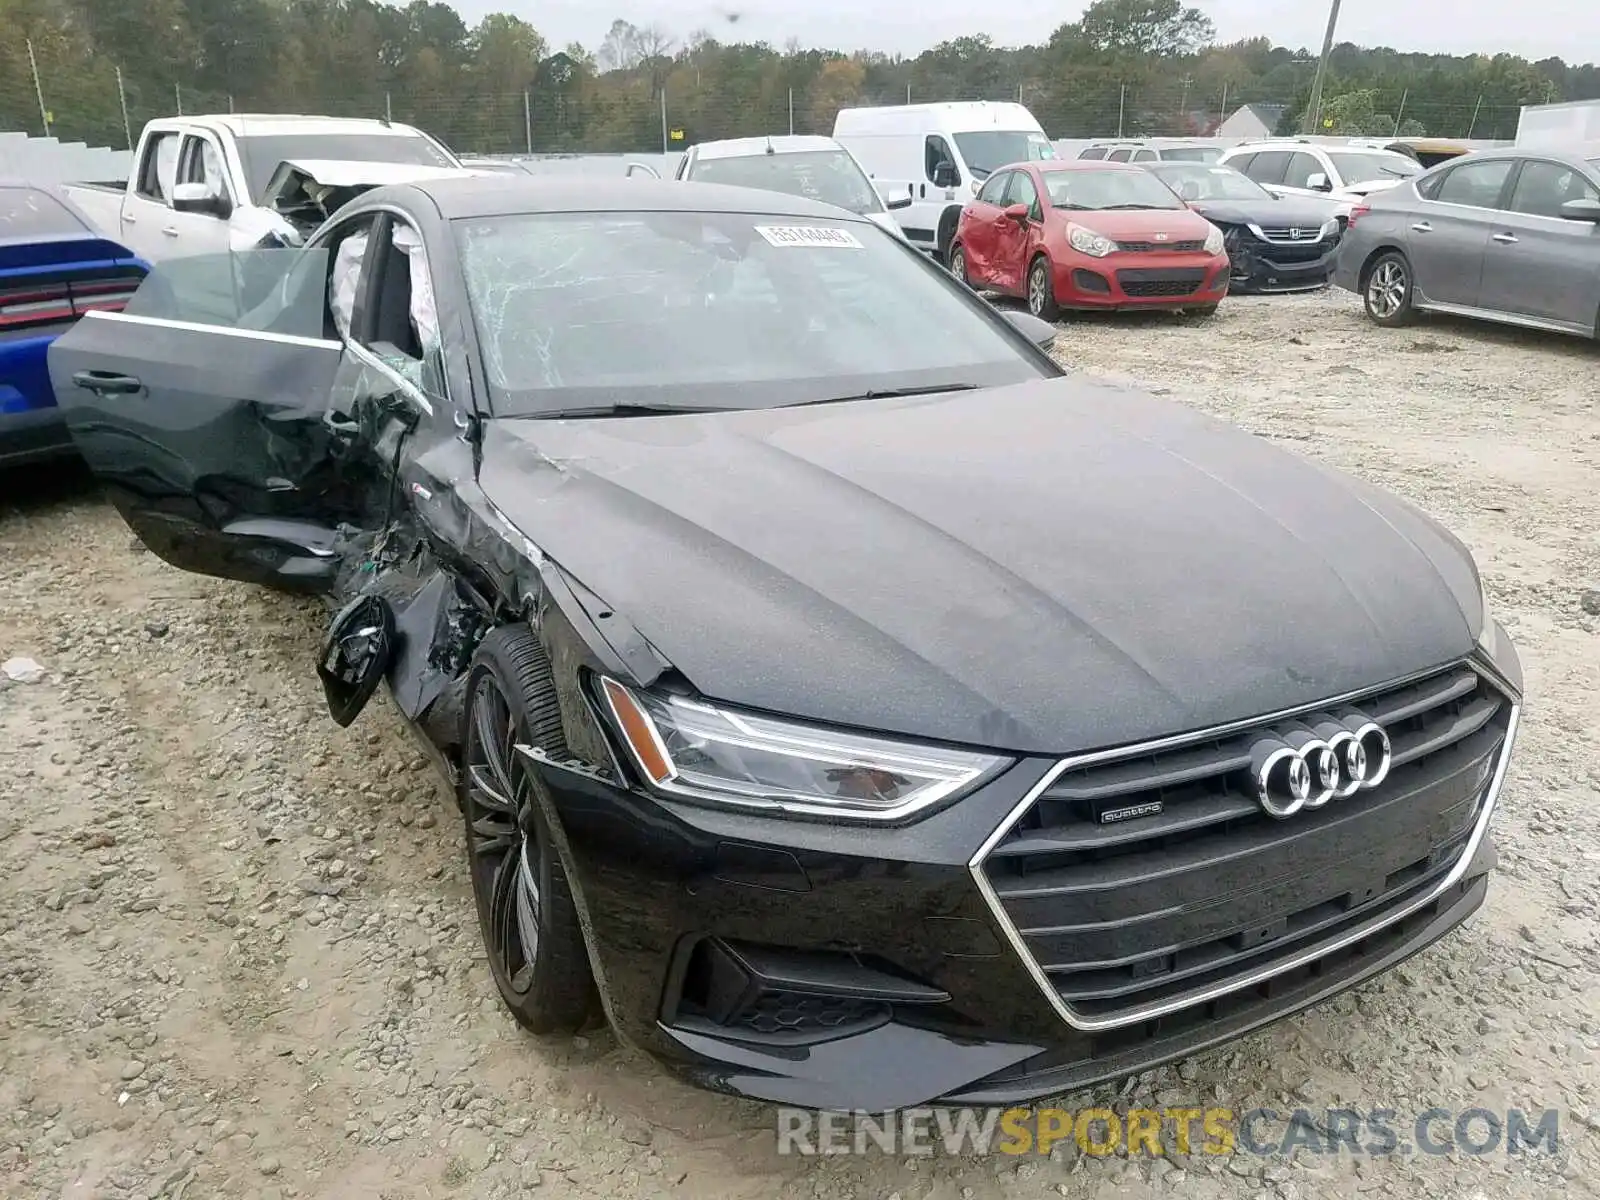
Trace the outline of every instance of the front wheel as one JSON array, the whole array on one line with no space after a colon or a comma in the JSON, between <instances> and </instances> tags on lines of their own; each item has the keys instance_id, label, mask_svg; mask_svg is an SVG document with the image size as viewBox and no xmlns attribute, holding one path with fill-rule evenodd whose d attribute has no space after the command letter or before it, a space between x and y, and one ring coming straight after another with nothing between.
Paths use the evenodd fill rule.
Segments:
<instances>
[{"instance_id":1,"label":"front wheel","mask_svg":"<svg viewBox=\"0 0 1600 1200\"><path fill-rule=\"evenodd\" d=\"M950 256L949 269L951 273L958 281L971 288L971 281L969 276L964 248L958 243L952 246Z\"/></svg>"},{"instance_id":2,"label":"front wheel","mask_svg":"<svg viewBox=\"0 0 1600 1200\"><path fill-rule=\"evenodd\" d=\"M1412 269L1406 257L1398 251L1391 251L1382 255L1370 268L1362 294L1365 308L1370 319L1381 326L1393 327L1407 324L1414 318Z\"/></svg>"},{"instance_id":3,"label":"front wheel","mask_svg":"<svg viewBox=\"0 0 1600 1200\"><path fill-rule=\"evenodd\" d=\"M469 673L461 743L463 756L460 785L471 880L488 961L500 997L519 1024L537 1034L577 1032L594 1012L596 996L573 896L533 791L530 764L514 747L527 743L563 758L567 750L549 661L535 633L522 626L505 626L488 633L474 655Z\"/></svg>"},{"instance_id":4,"label":"front wheel","mask_svg":"<svg viewBox=\"0 0 1600 1200\"><path fill-rule=\"evenodd\" d=\"M1029 312L1038 318L1052 322L1059 321L1060 312L1054 291L1053 275L1049 259L1041 255L1033 260L1028 272L1026 294Z\"/></svg>"},{"instance_id":5,"label":"front wheel","mask_svg":"<svg viewBox=\"0 0 1600 1200\"><path fill-rule=\"evenodd\" d=\"M1185 310L1187 314L1199 318L1208 318L1212 317L1217 313L1219 305L1215 303L1191 307Z\"/></svg>"}]
</instances>

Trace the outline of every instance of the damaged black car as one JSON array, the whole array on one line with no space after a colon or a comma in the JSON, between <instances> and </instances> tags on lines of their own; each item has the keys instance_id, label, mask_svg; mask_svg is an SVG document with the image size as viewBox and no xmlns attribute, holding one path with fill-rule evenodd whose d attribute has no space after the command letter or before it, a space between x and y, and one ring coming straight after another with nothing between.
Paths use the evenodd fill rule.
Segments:
<instances>
[{"instance_id":1,"label":"damaged black car","mask_svg":"<svg viewBox=\"0 0 1600 1200\"><path fill-rule=\"evenodd\" d=\"M226 305L237 260L164 263L123 313L91 313L51 348L51 375L76 441L137 536L173 566L330 597L335 614L317 670L335 720L349 724L383 683L457 789L481 928L498 994L530 1031L573 1031L599 1019L701 1085L776 1102L861 1109L1028 1100L1134 1072L1257 1029L1388 969L1453 929L1483 903L1494 856L1489 829L1519 723L1522 672L1464 545L1408 503L1172 402L1067 372L1040 349L1054 329L996 310L866 219L798 198L728 187L503 177L382 186L347 204L299 250L273 250L277 284Z\"/></svg>"},{"instance_id":2,"label":"damaged black car","mask_svg":"<svg viewBox=\"0 0 1600 1200\"><path fill-rule=\"evenodd\" d=\"M1192 208L1222 230L1230 267L1230 293L1280 293L1314 290L1328 286L1337 249L1345 231L1350 204L1307 196L1278 196L1231 166L1216 164L1163 162L1140 164L1161 179Z\"/></svg>"}]
</instances>

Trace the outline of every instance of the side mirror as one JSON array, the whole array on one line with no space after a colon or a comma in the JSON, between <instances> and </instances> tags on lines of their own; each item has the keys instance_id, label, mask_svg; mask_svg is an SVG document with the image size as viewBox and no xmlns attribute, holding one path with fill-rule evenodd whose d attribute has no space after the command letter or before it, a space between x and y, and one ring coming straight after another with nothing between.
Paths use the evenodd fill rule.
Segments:
<instances>
[{"instance_id":1,"label":"side mirror","mask_svg":"<svg viewBox=\"0 0 1600 1200\"><path fill-rule=\"evenodd\" d=\"M1048 349L1056 339L1060 331L1058 327L1025 311L1014 309L1004 309L1003 314L1014 327L1034 344L1042 349Z\"/></svg>"},{"instance_id":2,"label":"side mirror","mask_svg":"<svg viewBox=\"0 0 1600 1200\"><path fill-rule=\"evenodd\" d=\"M1308 177L1306 186L1311 190L1320 191L1331 191L1332 187L1327 175L1321 172L1315 172Z\"/></svg>"},{"instance_id":3,"label":"side mirror","mask_svg":"<svg viewBox=\"0 0 1600 1200\"><path fill-rule=\"evenodd\" d=\"M932 181L935 186L949 188L959 186L960 182L959 172L954 163L949 160L942 160L936 164L932 174Z\"/></svg>"},{"instance_id":4,"label":"side mirror","mask_svg":"<svg viewBox=\"0 0 1600 1200\"><path fill-rule=\"evenodd\" d=\"M1559 216L1567 220L1600 223L1600 200L1582 198L1564 202L1558 209Z\"/></svg>"},{"instance_id":5,"label":"side mirror","mask_svg":"<svg viewBox=\"0 0 1600 1200\"><path fill-rule=\"evenodd\" d=\"M334 618L327 633L317 668L330 712L335 722L342 727L350 725L370 700L387 671L395 648L396 628L394 613L387 600L364 594L348 604Z\"/></svg>"},{"instance_id":6,"label":"side mirror","mask_svg":"<svg viewBox=\"0 0 1600 1200\"><path fill-rule=\"evenodd\" d=\"M1006 207L1003 211L1004 216L1020 224L1028 220L1030 212L1029 205L1021 203L1014 203Z\"/></svg>"},{"instance_id":7,"label":"side mirror","mask_svg":"<svg viewBox=\"0 0 1600 1200\"><path fill-rule=\"evenodd\" d=\"M211 185L201 182L186 182L175 185L172 194L172 207L179 212L207 214L226 220L231 214L233 206L226 196L213 189Z\"/></svg>"},{"instance_id":8,"label":"side mirror","mask_svg":"<svg viewBox=\"0 0 1600 1200\"><path fill-rule=\"evenodd\" d=\"M898 211L910 207L914 202L912 197L908 196L903 198L887 202L885 206L888 211Z\"/></svg>"}]
</instances>

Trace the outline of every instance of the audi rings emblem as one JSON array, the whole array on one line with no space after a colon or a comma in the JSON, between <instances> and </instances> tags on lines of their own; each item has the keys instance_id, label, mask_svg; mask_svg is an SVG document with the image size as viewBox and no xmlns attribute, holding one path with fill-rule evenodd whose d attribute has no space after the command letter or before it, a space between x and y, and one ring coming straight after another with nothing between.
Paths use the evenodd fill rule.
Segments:
<instances>
[{"instance_id":1,"label":"audi rings emblem","mask_svg":"<svg viewBox=\"0 0 1600 1200\"><path fill-rule=\"evenodd\" d=\"M1360 712L1346 711L1337 714L1318 715L1273 731L1251 745L1251 774L1258 802L1264 811L1276 818L1289 818L1306 809L1318 809L1333 801L1382 784L1392 764L1392 746L1383 728Z\"/></svg>"}]
</instances>

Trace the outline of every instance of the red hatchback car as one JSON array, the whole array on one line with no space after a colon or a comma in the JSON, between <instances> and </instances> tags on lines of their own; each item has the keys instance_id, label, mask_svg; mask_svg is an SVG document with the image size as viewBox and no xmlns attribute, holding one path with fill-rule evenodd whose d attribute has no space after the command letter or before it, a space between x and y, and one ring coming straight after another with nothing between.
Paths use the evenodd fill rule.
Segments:
<instances>
[{"instance_id":1,"label":"red hatchback car","mask_svg":"<svg viewBox=\"0 0 1600 1200\"><path fill-rule=\"evenodd\" d=\"M1025 298L1032 314L1053 321L1062 309L1181 309L1209 316L1227 292L1230 272L1221 231L1185 204L1162 180L1137 166L1091 160L1016 163L996 170L962 213L950 252L950 270L970 286Z\"/></svg>"}]
</instances>

